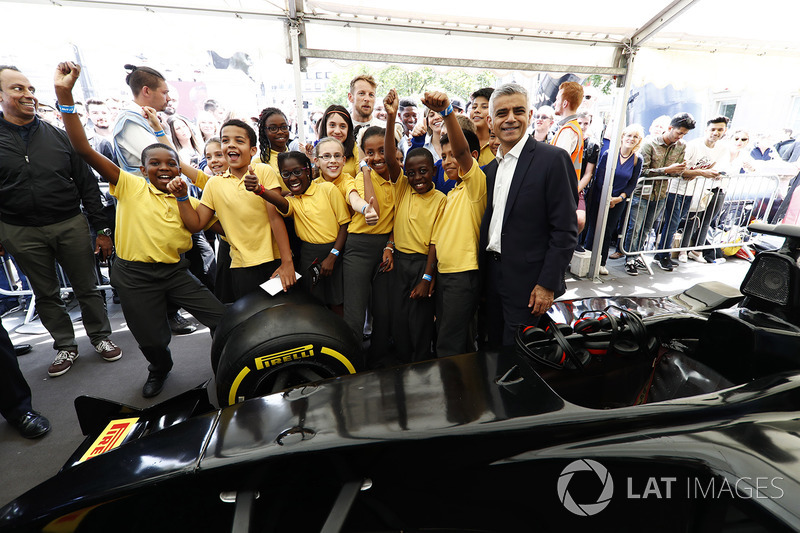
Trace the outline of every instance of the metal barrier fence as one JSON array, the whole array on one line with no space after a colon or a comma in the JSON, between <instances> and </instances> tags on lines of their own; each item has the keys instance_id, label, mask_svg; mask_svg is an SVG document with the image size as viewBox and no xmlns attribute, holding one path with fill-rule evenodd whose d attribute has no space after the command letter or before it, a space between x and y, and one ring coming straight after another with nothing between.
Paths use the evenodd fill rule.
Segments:
<instances>
[{"instance_id":1,"label":"metal barrier fence","mask_svg":"<svg viewBox=\"0 0 800 533\"><path fill-rule=\"evenodd\" d=\"M742 174L733 176L724 176L718 179L706 178L685 179L681 177L652 177L640 179L634 192L631 196L623 221L618 249L629 256L642 256L646 254L696 251L714 248L739 247L752 243L752 236L746 227L753 220L769 221L780 203L776 203L780 190L780 182L777 176ZM648 271L652 274L649 264L645 261Z\"/></svg>"}]
</instances>

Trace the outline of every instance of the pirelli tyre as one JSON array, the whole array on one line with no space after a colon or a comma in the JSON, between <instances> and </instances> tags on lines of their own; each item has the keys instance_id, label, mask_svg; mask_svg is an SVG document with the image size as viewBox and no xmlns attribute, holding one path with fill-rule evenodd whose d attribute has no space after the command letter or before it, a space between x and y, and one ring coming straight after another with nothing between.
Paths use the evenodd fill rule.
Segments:
<instances>
[{"instance_id":1,"label":"pirelli tyre","mask_svg":"<svg viewBox=\"0 0 800 533\"><path fill-rule=\"evenodd\" d=\"M279 306L303 304L316 304L321 305L318 300L305 291L296 288L286 292L282 292L272 296L264 291L255 291L239 299L235 303L228 307L214 333L211 350L211 362L212 370L216 373L220 355L229 338L235 334L236 329L252 317L264 310Z\"/></svg>"},{"instance_id":2,"label":"pirelli tyre","mask_svg":"<svg viewBox=\"0 0 800 533\"><path fill-rule=\"evenodd\" d=\"M262 396L305 383L342 375L353 374L360 370L360 346L352 332L340 317L318 304L300 304L288 306L277 306L258 312L238 327L222 349L216 375L218 403L223 407L252 398Z\"/></svg>"}]
</instances>

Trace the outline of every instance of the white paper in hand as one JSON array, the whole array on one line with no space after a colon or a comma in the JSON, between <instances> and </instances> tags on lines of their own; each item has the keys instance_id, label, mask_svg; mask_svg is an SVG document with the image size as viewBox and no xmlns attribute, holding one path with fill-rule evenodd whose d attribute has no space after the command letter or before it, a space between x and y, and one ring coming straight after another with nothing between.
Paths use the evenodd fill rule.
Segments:
<instances>
[{"instance_id":1,"label":"white paper in hand","mask_svg":"<svg viewBox=\"0 0 800 533\"><path fill-rule=\"evenodd\" d=\"M265 282L260 285L261 288L273 296L283 291L283 287L281 282L280 277L274 277ZM301 277L300 273L295 272L296 279L300 279Z\"/></svg>"}]
</instances>

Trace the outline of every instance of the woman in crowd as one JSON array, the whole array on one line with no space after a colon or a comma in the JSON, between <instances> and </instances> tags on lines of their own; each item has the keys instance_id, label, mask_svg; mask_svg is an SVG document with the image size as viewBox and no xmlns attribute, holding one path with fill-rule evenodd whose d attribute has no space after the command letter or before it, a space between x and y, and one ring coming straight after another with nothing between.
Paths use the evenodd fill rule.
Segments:
<instances>
[{"instance_id":1,"label":"woman in crowd","mask_svg":"<svg viewBox=\"0 0 800 533\"><path fill-rule=\"evenodd\" d=\"M188 162L197 169L201 158L201 151L204 145L198 141L192 129L184 118L177 115L172 115L167 121L171 134L172 142L182 160Z\"/></svg>"},{"instance_id":2,"label":"woman in crowd","mask_svg":"<svg viewBox=\"0 0 800 533\"><path fill-rule=\"evenodd\" d=\"M625 210L626 200L631 194L641 173L643 159L636 154L644 137L643 127L635 123L626 127L622 132L622 139L611 189L611 197L605 230L601 245L601 263L600 274L605 275L609 273L605 265L608 258L608 253L612 235L621 217ZM592 249L596 228L596 222L609 155L608 150L600 158L596 171L594 184L591 190L592 197L587 215L587 232L585 245L586 249ZM626 272L634 276L638 273L633 262L626 264Z\"/></svg>"},{"instance_id":3,"label":"woman in crowd","mask_svg":"<svg viewBox=\"0 0 800 533\"><path fill-rule=\"evenodd\" d=\"M219 123L213 114L207 111L201 111L197 117L197 126L201 134L204 143L208 143L213 138L219 137L218 136Z\"/></svg>"}]
</instances>

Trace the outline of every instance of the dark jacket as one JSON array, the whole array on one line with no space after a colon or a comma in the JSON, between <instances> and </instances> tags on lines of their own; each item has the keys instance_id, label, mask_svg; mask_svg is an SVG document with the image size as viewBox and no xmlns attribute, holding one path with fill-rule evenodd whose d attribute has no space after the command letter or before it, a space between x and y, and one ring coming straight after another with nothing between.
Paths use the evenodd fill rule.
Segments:
<instances>
[{"instance_id":1,"label":"dark jacket","mask_svg":"<svg viewBox=\"0 0 800 533\"><path fill-rule=\"evenodd\" d=\"M576 211L578 195L575 174L569 154L563 149L536 141L530 136L521 152L510 187L503 220L501 241L503 281L522 307L526 306L530 293L537 284L554 292L556 298L566 291L564 276L577 244L577 224ZM482 221L480 239L480 251L483 256L488 242L489 223L493 214L494 188L498 162L494 160L484 167L487 180L487 207Z\"/></svg>"},{"instance_id":2,"label":"dark jacket","mask_svg":"<svg viewBox=\"0 0 800 533\"><path fill-rule=\"evenodd\" d=\"M103 207L98 184L87 165L72 147L66 133L37 118L32 125L27 146L19 132L19 127L6 121L0 113L0 220L8 224L23 226L43 226L58 223L80 214L82 202L87 216L95 231L111 225L102 211Z\"/></svg>"}]
</instances>

